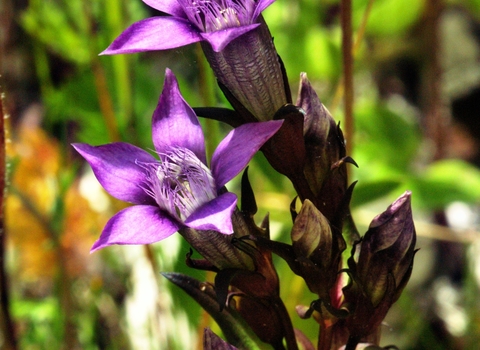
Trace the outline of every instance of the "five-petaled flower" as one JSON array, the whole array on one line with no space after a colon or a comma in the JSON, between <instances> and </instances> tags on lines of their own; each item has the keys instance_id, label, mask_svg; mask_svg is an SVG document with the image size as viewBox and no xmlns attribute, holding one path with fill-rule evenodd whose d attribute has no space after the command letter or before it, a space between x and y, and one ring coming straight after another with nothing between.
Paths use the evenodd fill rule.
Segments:
<instances>
[{"instance_id":1,"label":"five-petaled flower","mask_svg":"<svg viewBox=\"0 0 480 350\"><path fill-rule=\"evenodd\" d=\"M224 185L240 172L264 143L280 128L282 121L246 124L231 131L220 143L212 156L211 169L207 167L204 136L198 119L191 107L187 104L180 93L177 80L172 72L167 69L164 87L152 119L152 139L159 161L149 153L131 144L120 142L97 146L85 144L74 144L75 149L87 160L101 185L113 196L121 200L137 204L121 211L110 219L99 238L92 247L92 251L114 244L148 244L164 239L185 226L200 230L214 230L226 234L233 233L231 215L236 205L237 199L236 195L225 190Z\"/></svg>"},{"instance_id":2,"label":"five-petaled flower","mask_svg":"<svg viewBox=\"0 0 480 350\"><path fill-rule=\"evenodd\" d=\"M207 41L217 53L233 40L261 25L257 20L263 10L276 0L143 0L146 4L155 9L170 15L171 16L157 16L145 19L135 23L125 30L102 54L132 53L146 51L171 49L201 41Z\"/></svg>"}]
</instances>

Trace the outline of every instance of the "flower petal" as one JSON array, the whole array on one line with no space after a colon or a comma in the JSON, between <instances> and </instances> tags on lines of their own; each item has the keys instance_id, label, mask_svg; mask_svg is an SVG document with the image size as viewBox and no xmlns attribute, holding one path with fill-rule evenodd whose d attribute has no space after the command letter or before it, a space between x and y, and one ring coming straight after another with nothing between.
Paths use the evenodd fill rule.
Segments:
<instances>
[{"instance_id":1,"label":"flower petal","mask_svg":"<svg viewBox=\"0 0 480 350\"><path fill-rule=\"evenodd\" d=\"M235 194L227 192L207 203L198 209L185 221L185 225L191 228L202 230L214 230L224 234L229 234L233 233L233 229L231 216L236 206L237 198Z\"/></svg>"},{"instance_id":2,"label":"flower petal","mask_svg":"<svg viewBox=\"0 0 480 350\"><path fill-rule=\"evenodd\" d=\"M77 143L72 145L87 161L90 165L97 179L109 194L118 199L136 204L151 204L155 203L154 199L146 193L144 189L146 174L143 168L136 163L151 163L157 161L152 155L141 149L128 143L119 142L98 146L93 146L86 144Z\"/></svg>"},{"instance_id":3,"label":"flower petal","mask_svg":"<svg viewBox=\"0 0 480 350\"><path fill-rule=\"evenodd\" d=\"M248 163L254 155L273 134L281 127L283 120L271 121L245 124L231 131L219 144L212 157L211 165L212 173L215 179L218 189L222 187L242 170Z\"/></svg>"},{"instance_id":4,"label":"flower petal","mask_svg":"<svg viewBox=\"0 0 480 350\"><path fill-rule=\"evenodd\" d=\"M262 12L276 0L259 0L257 3L255 10L252 17L252 20L255 20L261 13Z\"/></svg>"},{"instance_id":5,"label":"flower petal","mask_svg":"<svg viewBox=\"0 0 480 350\"><path fill-rule=\"evenodd\" d=\"M114 40L106 50L101 53L107 55L126 53L134 53L139 52L170 49L179 47L203 40L196 29L186 20L178 17L162 16L164 17L152 17L136 22L129 27Z\"/></svg>"},{"instance_id":6,"label":"flower petal","mask_svg":"<svg viewBox=\"0 0 480 350\"><path fill-rule=\"evenodd\" d=\"M178 1L179 0L141 0L149 6L159 11L178 17L186 18L185 13L183 8Z\"/></svg>"},{"instance_id":7,"label":"flower petal","mask_svg":"<svg viewBox=\"0 0 480 350\"><path fill-rule=\"evenodd\" d=\"M156 242L168 237L177 231L182 225L175 221L163 213L158 207L146 205L136 205L122 210L110 219L104 229L100 237L94 244L91 249L92 252L110 245L117 244L125 245L126 244L148 244Z\"/></svg>"},{"instance_id":8,"label":"flower petal","mask_svg":"<svg viewBox=\"0 0 480 350\"><path fill-rule=\"evenodd\" d=\"M181 95L176 77L171 70L167 69L165 79L163 90L153 116L152 123L152 136L154 145L156 150L160 155L167 152L173 147L182 147L191 150L202 162L206 164L206 159L204 135L197 117L193 110L187 103Z\"/></svg>"},{"instance_id":9,"label":"flower petal","mask_svg":"<svg viewBox=\"0 0 480 350\"><path fill-rule=\"evenodd\" d=\"M218 31L203 33L199 33L202 38L208 42L209 42L215 52L219 52L223 50L230 42L242 35L260 26L260 23L255 23L246 26L234 27Z\"/></svg>"}]
</instances>

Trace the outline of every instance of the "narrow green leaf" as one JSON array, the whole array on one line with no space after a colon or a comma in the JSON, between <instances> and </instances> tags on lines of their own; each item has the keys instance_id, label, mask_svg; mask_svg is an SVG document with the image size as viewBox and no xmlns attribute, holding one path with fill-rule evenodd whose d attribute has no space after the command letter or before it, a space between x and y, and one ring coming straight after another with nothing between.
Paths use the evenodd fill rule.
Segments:
<instances>
[{"instance_id":1,"label":"narrow green leaf","mask_svg":"<svg viewBox=\"0 0 480 350\"><path fill-rule=\"evenodd\" d=\"M256 350L265 349L270 349L270 347L260 341L237 312L230 308L224 308L221 312L215 292L212 285L207 283L201 282L189 276L177 273L162 273L163 276L182 289L200 304L216 321L222 330L229 343L239 348Z\"/></svg>"}]
</instances>

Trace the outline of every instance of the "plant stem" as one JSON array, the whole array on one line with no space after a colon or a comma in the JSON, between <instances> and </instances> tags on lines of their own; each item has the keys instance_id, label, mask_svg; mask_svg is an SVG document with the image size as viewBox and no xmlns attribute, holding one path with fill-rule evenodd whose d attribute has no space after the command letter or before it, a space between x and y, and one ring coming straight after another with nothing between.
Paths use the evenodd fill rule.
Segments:
<instances>
[{"instance_id":1,"label":"plant stem","mask_svg":"<svg viewBox=\"0 0 480 350\"><path fill-rule=\"evenodd\" d=\"M354 130L353 107L354 100L353 79L353 65L352 42L352 18L351 14L352 8L351 0L341 0L341 17L342 39L343 73L344 71L344 90L345 130L347 142L346 143L347 155L352 155L353 148Z\"/></svg>"},{"instance_id":2,"label":"plant stem","mask_svg":"<svg viewBox=\"0 0 480 350\"><path fill-rule=\"evenodd\" d=\"M423 35L425 53L424 56L426 59L424 63L425 69L425 98L426 102L425 109L425 128L426 134L433 144L433 160L438 160L444 158L446 145L445 140L449 121L445 113L445 102L442 97L441 90L443 74L440 59L439 21L443 8L443 1L439 0L426 0L424 30Z\"/></svg>"},{"instance_id":3,"label":"plant stem","mask_svg":"<svg viewBox=\"0 0 480 350\"><path fill-rule=\"evenodd\" d=\"M277 313L282 323L286 344L288 350L298 350L298 347L292 323L287 310L282 300L279 297L278 300L274 302Z\"/></svg>"},{"instance_id":4,"label":"plant stem","mask_svg":"<svg viewBox=\"0 0 480 350\"><path fill-rule=\"evenodd\" d=\"M363 14L361 23L357 31L355 40L353 46L352 53L354 59L359 50L363 40L365 34L366 28L373 4L375 0L369 0L366 7L364 14ZM344 91L344 87L343 83L344 79L342 74L340 82L337 86L335 93L329 108L332 113L336 110L342 99Z\"/></svg>"},{"instance_id":5,"label":"plant stem","mask_svg":"<svg viewBox=\"0 0 480 350\"><path fill-rule=\"evenodd\" d=\"M17 350L14 324L10 312L8 280L5 263L5 243L6 233L4 219L4 203L6 191L6 165L5 142L5 130L3 104L3 95L0 90L0 332L3 337L3 345L5 350Z\"/></svg>"}]
</instances>

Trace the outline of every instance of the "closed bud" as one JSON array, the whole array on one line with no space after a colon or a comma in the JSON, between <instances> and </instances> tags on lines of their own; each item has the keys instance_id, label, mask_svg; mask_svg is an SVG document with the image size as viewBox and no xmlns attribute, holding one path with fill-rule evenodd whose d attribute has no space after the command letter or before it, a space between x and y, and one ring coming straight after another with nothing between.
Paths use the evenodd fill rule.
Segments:
<instances>
[{"instance_id":1,"label":"closed bud","mask_svg":"<svg viewBox=\"0 0 480 350\"><path fill-rule=\"evenodd\" d=\"M350 331L353 335L362 337L374 332L384 318L390 307L399 297L411 274L415 252L416 235L412 216L411 203L411 192L407 191L400 197L381 214L374 218L362 241L357 263L352 256L348 263L353 280L351 285L345 288L345 298L352 312L348 322Z\"/></svg>"},{"instance_id":2,"label":"closed bud","mask_svg":"<svg viewBox=\"0 0 480 350\"><path fill-rule=\"evenodd\" d=\"M363 279L364 290L370 297L374 305L378 304L385 297L385 293L387 286L388 274L392 276L395 283L395 296L393 302L397 300L400 292L398 289L404 287L410 276L415 251L416 235L412 216L411 203L411 192L406 192L391 205L387 209L386 211L374 218L363 240L357 266L357 273Z\"/></svg>"},{"instance_id":3,"label":"closed bud","mask_svg":"<svg viewBox=\"0 0 480 350\"><path fill-rule=\"evenodd\" d=\"M296 105L305 111L304 132L304 139L307 152L307 161L304 172L314 193L317 194L321 188L324 180L330 170L331 165L339 159L339 151L337 145L328 143L328 137L332 130L336 130L336 124L333 118L329 112L319 99L315 91L308 80L306 73L301 73L301 78Z\"/></svg>"},{"instance_id":4,"label":"closed bud","mask_svg":"<svg viewBox=\"0 0 480 350\"><path fill-rule=\"evenodd\" d=\"M305 112L304 129L305 158L304 175L313 195L311 199L328 220L332 221L337 213L338 208L345 194L347 187L347 181L346 162L355 163L350 157L346 157L345 143L342 131L335 121L326 107L322 104L307 77L306 73L302 73L296 105Z\"/></svg>"},{"instance_id":5,"label":"closed bud","mask_svg":"<svg viewBox=\"0 0 480 350\"><path fill-rule=\"evenodd\" d=\"M289 263L293 271L304 278L310 290L315 293L326 303L330 303L331 295L336 283L341 263L341 254L345 248L345 242L342 236L332 231L330 224L323 214L319 211L311 201L307 199L304 202L300 211L296 217L291 233L293 254L294 258Z\"/></svg>"},{"instance_id":6,"label":"closed bud","mask_svg":"<svg viewBox=\"0 0 480 350\"><path fill-rule=\"evenodd\" d=\"M330 265L330 260L332 252L332 233L328 221L324 216L313 204L310 200L305 200L300 211L297 216L294 223L291 234L292 242L292 246L296 256L308 258L314 253L322 258L323 262L319 262L321 266L325 267Z\"/></svg>"}]
</instances>

